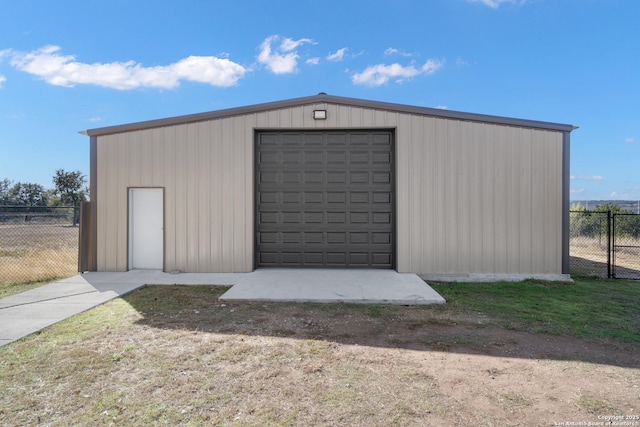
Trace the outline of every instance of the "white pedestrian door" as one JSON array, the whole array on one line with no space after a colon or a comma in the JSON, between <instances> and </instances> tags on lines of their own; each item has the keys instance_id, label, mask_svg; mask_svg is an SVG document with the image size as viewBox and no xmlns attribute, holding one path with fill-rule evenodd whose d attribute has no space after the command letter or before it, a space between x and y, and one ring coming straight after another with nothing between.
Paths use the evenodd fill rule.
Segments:
<instances>
[{"instance_id":1,"label":"white pedestrian door","mask_svg":"<svg viewBox=\"0 0 640 427\"><path fill-rule=\"evenodd\" d=\"M129 269L163 269L163 255L164 251L163 238L163 188L136 188L129 190Z\"/></svg>"}]
</instances>

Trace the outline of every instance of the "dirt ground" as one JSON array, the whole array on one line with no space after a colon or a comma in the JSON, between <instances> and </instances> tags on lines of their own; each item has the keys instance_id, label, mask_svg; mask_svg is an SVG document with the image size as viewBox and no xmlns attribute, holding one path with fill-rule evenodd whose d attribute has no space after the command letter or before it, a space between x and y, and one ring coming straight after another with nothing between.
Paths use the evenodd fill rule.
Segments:
<instances>
[{"instance_id":1,"label":"dirt ground","mask_svg":"<svg viewBox=\"0 0 640 427\"><path fill-rule=\"evenodd\" d=\"M637 344L530 333L479 314L447 306L417 307L255 303L221 303L218 289L186 290L180 287L149 287L55 326L34 337L11 345L9 351L1 349L0 425L170 425L483 426L616 425L607 423L613 417L624 425L640 425L640 381L640 348Z\"/></svg>"},{"instance_id":2,"label":"dirt ground","mask_svg":"<svg viewBox=\"0 0 640 427\"><path fill-rule=\"evenodd\" d=\"M329 359L359 361L349 369L369 371L376 379L359 380L356 374L344 387L353 387L362 398L388 392L390 399L380 399L397 407L403 415L397 418L389 417L382 423L376 417L359 420L353 423L383 425L392 419L399 425L501 425L542 426L573 422L596 423L611 415L634 417L640 415L640 348L607 342L534 334L488 324L482 316L467 315L455 318L423 317L424 312L408 310L382 313L378 318L362 318L350 315L328 318L321 311L311 310L302 316L262 316L255 319L255 327L243 330L246 345L262 347L267 344L264 337L284 335L291 339L312 339L324 344L331 355ZM286 376L304 373L314 382L334 382L332 368L320 359L303 357L280 374ZM229 325L230 332L240 332ZM368 413L366 404L361 413ZM391 408L381 408L382 414ZM357 399L351 405L359 406Z\"/></svg>"}]
</instances>

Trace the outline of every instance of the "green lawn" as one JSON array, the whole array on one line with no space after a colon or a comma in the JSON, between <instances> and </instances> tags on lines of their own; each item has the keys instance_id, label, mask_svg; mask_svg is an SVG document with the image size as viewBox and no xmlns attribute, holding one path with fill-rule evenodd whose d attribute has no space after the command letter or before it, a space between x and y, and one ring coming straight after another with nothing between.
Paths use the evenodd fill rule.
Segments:
<instances>
[{"instance_id":1,"label":"green lawn","mask_svg":"<svg viewBox=\"0 0 640 427\"><path fill-rule=\"evenodd\" d=\"M640 282L634 281L609 280L581 277L574 277L575 284L536 281L489 283L430 283L430 285L444 297L451 309L455 307L463 310L479 312L503 323L505 328L558 335L595 338L614 338L629 342L640 342Z\"/></svg>"}]
</instances>

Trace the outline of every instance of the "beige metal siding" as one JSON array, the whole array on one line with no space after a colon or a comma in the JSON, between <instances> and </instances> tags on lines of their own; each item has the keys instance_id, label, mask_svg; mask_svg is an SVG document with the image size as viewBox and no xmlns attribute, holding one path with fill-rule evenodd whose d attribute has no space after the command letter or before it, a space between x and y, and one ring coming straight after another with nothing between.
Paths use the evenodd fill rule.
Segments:
<instances>
[{"instance_id":1,"label":"beige metal siding","mask_svg":"<svg viewBox=\"0 0 640 427\"><path fill-rule=\"evenodd\" d=\"M252 234L253 218L250 194L253 190L252 135L245 139L243 125L233 120L218 120L98 137L98 248L98 271L123 271L127 269L127 187L164 187L165 231L164 237L165 253L164 269L199 272L252 271ZM239 127L241 138L235 140Z\"/></svg>"},{"instance_id":2,"label":"beige metal siding","mask_svg":"<svg viewBox=\"0 0 640 427\"><path fill-rule=\"evenodd\" d=\"M320 104L285 108L185 124L180 124L97 137L97 263L100 271L123 271L127 269L127 187L163 187L165 191L165 271L177 270L196 272L249 272L254 266L254 129L305 129L396 128L396 188L397 268L402 272L454 274L473 273L552 274L561 273L562 229L562 132L548 131L331 104ZM327 120L313 120L313 109L327 109Z\"/></svg>"},{"instance_id":3,"label":"beige metal siding","mask_svg":"<svg viewBox=\"0 0 640 427\"><path fill-rule=\"evenodd\" d=\"M440 274L561 274L562 174L562 133L547 131L417 116L411 116L409 124L404 116L397 130L397 153L398 267L398 271Z\"/></svg>"}]
</instances>

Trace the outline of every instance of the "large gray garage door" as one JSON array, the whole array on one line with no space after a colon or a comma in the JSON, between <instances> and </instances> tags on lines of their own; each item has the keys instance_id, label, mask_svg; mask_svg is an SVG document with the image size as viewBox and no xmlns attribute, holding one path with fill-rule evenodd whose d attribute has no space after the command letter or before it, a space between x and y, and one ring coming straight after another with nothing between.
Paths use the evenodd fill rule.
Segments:
<instances>
[{"instance_id":1,"label":"large gray garage door","mask_svg":"<svg viewBox=\"0 0 640 427\"><path fill-rule=\"evenodd\" d=\"M391 131L313 131L309 132L261 132L257 134L256 182L257 265L263 267L335 267L394 268L393 135Z\"/></svg>"}]
</instances>

